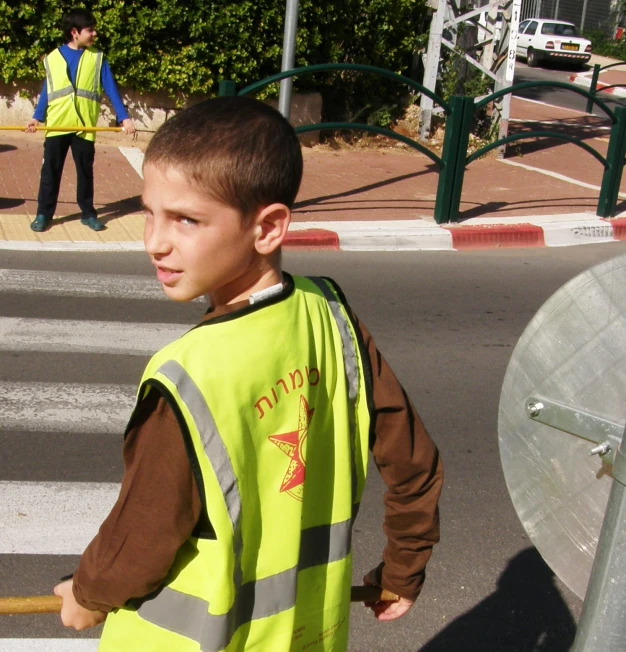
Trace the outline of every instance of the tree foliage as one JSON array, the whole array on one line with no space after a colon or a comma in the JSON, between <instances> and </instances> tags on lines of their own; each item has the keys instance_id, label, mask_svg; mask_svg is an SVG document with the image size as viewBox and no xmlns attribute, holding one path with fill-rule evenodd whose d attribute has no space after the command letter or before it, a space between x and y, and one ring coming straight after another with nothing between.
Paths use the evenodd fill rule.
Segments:
<instances>
[{"instance_id":1,"label":"tree foliage","mask_svg":"<svg viewBox=\"0 0 626 652\"><path fill-rule=\"evenodd\" d=\"M164 91L181 101L193 94L214 95L220 80L231 79L240 87L278 72L281 64L285 3L274 0L94 0L87 5L97 18L98 46L105 52L118 84L143 92ZM406 73L426 17L425 0L300 0L296 58L296 66L343 61L368 64ZM86 5L62 0L0 0L0 77L7 83L43 79L42 57L63 42L59 26L63 13L74 6ZM355 94L387 94L389 89L379 80L363 80L352 74L338 74L295 80L300 89L329 89L341 81L345 100Z\"/></svg>"}]
</instances>

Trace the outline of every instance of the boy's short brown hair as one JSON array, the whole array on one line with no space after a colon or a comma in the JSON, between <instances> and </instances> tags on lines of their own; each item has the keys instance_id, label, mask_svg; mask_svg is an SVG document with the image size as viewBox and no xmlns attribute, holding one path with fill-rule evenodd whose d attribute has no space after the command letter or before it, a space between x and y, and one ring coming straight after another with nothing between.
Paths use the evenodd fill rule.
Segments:
<instances>
[{"instance_id":1,"label":"boy's short brown hair","mask_svg":"<svg viewBox=\"0 0 626 652\"><path fill-rule=\"evenodd\" d=\"M191 183L209 196L239 211L243 219L250 218L262 207L275 203L282 203L292 209L301 181L303 163L301 149L296 133L287 120L275 109L257 100L246 97L222 97L202 102L173 116L162 125L151 140L145 154L144 165L171 166L188 175Z\"/></svg>"}]
</instances>

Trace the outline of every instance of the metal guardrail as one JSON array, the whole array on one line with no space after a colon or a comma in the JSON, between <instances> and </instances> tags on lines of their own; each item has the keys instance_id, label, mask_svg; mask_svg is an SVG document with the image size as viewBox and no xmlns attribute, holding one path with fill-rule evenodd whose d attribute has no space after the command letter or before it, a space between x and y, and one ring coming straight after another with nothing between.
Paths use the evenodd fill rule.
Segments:
<instances>
[{"instance_id":1,"label":"metal guardrail","mask_svg":"<svg viewBox=\"0 0 626 652\"><path fill-rule=\"evenodd\" d=\"M607 85L597 90L597 85L600 72L614 67L626 65L626 62L617 62L604 66L600 66L600 64L594 64L594 65L590 87L590 91L593 97L599 92L605 92L613 88L622 87L626 87L625 83L619 84ZM588 98L587 104L585 109L586 113L592 113L593 105L594 103L593 98Z\"/></svg>"},{"instance_id":2,"label":"metal guardrail","mask_svg":"<svg viewBox=\"0 0 626 652\"><path fill-rule=\"evenodd\" d=\"M534 138L554 138L575 144L594 157L603 166L604 171L596 214L600 217L610 217L615 214L618 194L626 155L626 108L618 107L614 111L596 97L593 88L588 91L574 85L563 82L541 81L520 83L498 91L477 101L472 97L454 96L447 102L417 82L394 72L368 65L341 63L308 66L285 71L249 85L238 91L233 81L221 81L219 87L219 96L248 95L259 91L271 84L292 77L332 71L347 70L372 74L393 80L429 97L442 108L446 119L442 154L441 158L417 141L384 128L366 124L345 122L322 123L297 127L296 133L305 133L314 131L353 130L378 134L402 142L425 155L439 167L439 177L433 217L438 224L458 220L460 216L460 205L465 169L471 163L495 148L523 139ZM485 146L468 156L469 137L476 112L502 96L525 89L546 86L563 88L587 98L588 106L598 105L607 115L612 124L608 151L605 157L579 138L551 131L534 131L507 136Z\"/></svg>"}]
</instances>

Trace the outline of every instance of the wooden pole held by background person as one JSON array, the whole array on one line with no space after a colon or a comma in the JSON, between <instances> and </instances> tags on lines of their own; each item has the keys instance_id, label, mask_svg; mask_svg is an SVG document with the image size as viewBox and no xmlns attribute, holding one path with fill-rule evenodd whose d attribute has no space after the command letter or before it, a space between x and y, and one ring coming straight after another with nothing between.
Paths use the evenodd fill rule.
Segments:
<instances>
[{"instance_id":1,"label":"wooden pole held by background person","mask_svg":"<svg viewBox=\"0 0 626 652\"><path fill-rule=\"evenodd\" d=\"M123 127L85 127L81 126L65 127L58 127L38 126L34 128L38 131L74 132L123 132ZM22 126L0 126L0 130L13 131L19 131L26 132L26 127Z\"/></svg>"}]
</instances>

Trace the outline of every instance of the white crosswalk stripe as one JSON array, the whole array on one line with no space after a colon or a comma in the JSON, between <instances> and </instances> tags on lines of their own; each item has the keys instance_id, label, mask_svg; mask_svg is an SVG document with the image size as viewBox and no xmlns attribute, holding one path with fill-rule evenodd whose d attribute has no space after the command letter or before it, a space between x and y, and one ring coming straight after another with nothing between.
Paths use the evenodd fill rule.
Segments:
<instances>
[{"instance_id":1,"label":"white crosswalk stripe","mask_svg":"<svg viewBox=\"0 0 626 652\"><path fill-rule=\"evenodd\" d=\"M188 330L187 326L175 324L152 324L96 321L49 319L8 318L0 319L0 351L16 351L20 350L50 352L70 352L103 353L134 355L150 355L178 337Z\"/></svg>"},{"instance_id":2,"label":"white crosswalk stripe","mask_svg":"<svg viewBox=\"0 0 626 652\"><path fill-rule=\"evenodd\" d=\"M73 384L51 383L0 382L0 403L2 407L0 414L0 429L5 430L92 433L123 433L135 401L136 387L128 385Z\"/></svg>"},{"instance_id":3,"label":"white crosswalk stripe","mask_svg":"<svg viewBox=\"0 0 626 652\"><path fill-rule=\"evenodd\" d=\"M0 290L4 292L13 292L23 294L44 294L50 296L71 296L127 299L168 300L156 279L129 275L119 275L108 277L100 275L71 272L60 272L6 269L0 269Z\"/></svg>"},{"instance_id":4,"label":"white crosswalk stripe","mask_svg":"<svg viewBox=\"0 0 626 652\"><path fill-rule=\"evenodd\" d=\"M98 641L95 639L49 639L19 638L17 639L0 639L0 643L2 652L96 652L98 647Z\"/></svg>"},{"instance_id":5,"label":"white crosswalk stripe","mask_svg":"<svg viewBox=\"0 0 626 652\"><path fill-rule=\"evenodd\" d=\"M31 466L45 469L46 450L28 450L30 438L45 432L46 449L58 450L60 436L68 447L67 434L79 445L85 437L95 437L101 445L109 445L99 437L107 437L121 458L121 438L135 402L136 385L108 383L96 364L90 384L81 384L59 377L55 382L27 381L11 379L14 355L24 352L69 353L77 355L76 361L63 367L69 369L80 366L81 354L100 355L149 356L181 335L195 324L159 323L144 321L100 321L89 319L50 319L43 315L35 317L0 317L0 355L5 362L0 383L0 438L20 437L11 450L19 450L25 472L19 480L0 478L0 556L16 560L10 568L26 559L36 569L39 556L81 555L119 494L118 482L69 482L66 476L34 482L29 472ZM104 275L28 270L0 269L0 305L4 295L14 303L16 293L21 297L20 304L31 310L38 305L38 297L71 297L89 299L126 300L129 318L145 319L145 304L132 304L136 301L161 302L165 297L158 283L152 278L128 275ZM98 642L96 638L58 638L47 628L49 638L19 629L20 619L0 620L0 651L8 652L95 652ZM80 317L81 304L74 302L71 317ZM0 560L0 596L6 585ZM76 559L60 564L71 571ZM39 594L49 593L50 586L40 587ZM87 305L84 315L92 313ZM67 465L74 464L70 454ZM98 458L91 461L97 469ZM63 631L59 623L56 635Z\"/></svg>"},{"instance_id":6,"label":"white crosswalk stripe","mask_svg":"<svg viewBox=\"0 0 626 652\"><path fill-rule=\"evenodd\" d=\"M0 521L3 525L0 535L0 554L80 555L97 532L101 523L110 510L119 492L119 485L115 483L26 482L0 482L0 493L2 500L0 507Z\"/></svg>"}]
</instances>

